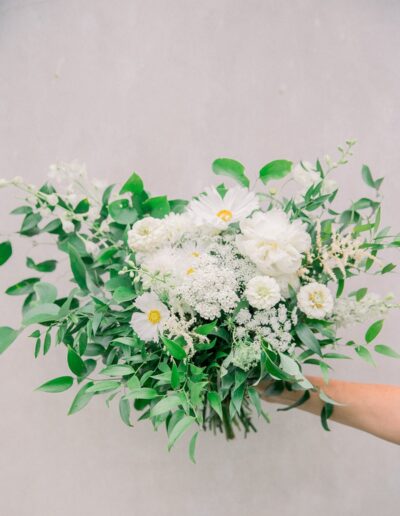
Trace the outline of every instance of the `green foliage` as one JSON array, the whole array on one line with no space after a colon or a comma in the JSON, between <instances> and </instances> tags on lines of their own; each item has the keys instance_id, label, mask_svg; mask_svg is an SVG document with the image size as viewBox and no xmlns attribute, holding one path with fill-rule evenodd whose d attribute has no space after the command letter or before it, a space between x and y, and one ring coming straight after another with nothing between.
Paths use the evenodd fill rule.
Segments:
<instances>
[{"instance_id":1,"label":"green foliage","mask_svg":"<svg viewBox=\"0 0 400 516\"><path fill-rule=\"evenodd\" d=\"M250 182L248 178L245 173L245 167L239 162L235 160L226 158L219 158L214 161L212 165L212 170L216 175L220 175L227 176L233 179L237 182L244 187L249 187Z\"/></svg>"},{"instance_id":2,"label":"green foliage","mask_svg":"<svg viewBox=\"0 0 400 516\"><path fill-rule=\"evenodd\" d=\"M0 266L7 262L10 257L11 257L12 253L12 246L10 241L6 241L1 243L0 244Z\"/></svg>"},{"instance_id":3,"label":"green foliage","mask_svg":"<svg viewBox=\"0 0 400 516\"><path fill-rule=\"evenodd\" d=\"M261 181L265 184L271 180L278 180L283 178L289 174L292 168L293 162L286 160L276 160L267 164L260 170L259 175Z\"/></svg>"},{"instance_id":4,"label":"green foliage","mask_svg":"<svg viewBox=\"0 0 400 516\"><path fill-rule=\"evenodd\" d=\"M73 384L73 378L70 376L63 376L48 381L46 382L36 389L44 392L53 393L58 393L63 392L69 389Z\"/></svg>"},{"instance_id":5,"label":"green foliage","mask_svg":"<svg viewBox=\"0 0 400 516\"><path fill-rule=\"evenodd\" d=\"M14 342L17 337L19 333L18 331L12 328L4 326L5 327L0 327L0 354L1 354Z\"/></svg>"}]
</instances>

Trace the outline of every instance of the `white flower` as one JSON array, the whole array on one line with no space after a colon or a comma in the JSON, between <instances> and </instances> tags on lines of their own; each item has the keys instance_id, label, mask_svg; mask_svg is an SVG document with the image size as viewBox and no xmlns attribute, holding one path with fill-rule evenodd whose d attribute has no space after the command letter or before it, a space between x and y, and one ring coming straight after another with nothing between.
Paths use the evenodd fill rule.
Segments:
<instances>
[{"instance_id":1,"label":"white flower","mask_svg":"<svg viewBox=\"0 0 400 516\"><path fill-rule=\"evenodd\" d=\"M299 269L302 259L302 254L308 250L311 244L310 236L306 231L305 226L300 220L290 221L287 215L282 210L272 210L266 213L257 212L252 217L241 222L240 227L242 234L237 236L236 241L239 251L257 265L262 273L273 277L294 274Z\"/></svg>"},{"instance_id":2,"label":"white flower","mask_svg":"<svg viewBox=\"0 0 400 516\"><path fill-rule=\"evenodd\" d=\"M99 254L100 250L99 245L91 241L86 241L85 243L86 249L88 253L94 255L92 256L96 256Z\"/></svg>"},{"instance_id":3,"label":"white flower","mask_svg":"<svg viewBox=\"0 0 400 516\"><path fill-rule=\"evenodd\" d=\"M41 206L38 211L42 217L46 217L50 215L52 213L49 207L45 206Z\"/></svg>"},{"instance_id":4,"label":"white flower","mask_svg":"<svg viewBox=\"0 0 400 516\"><path fill-rule=\"evenodd\" d=\"M230 223L238 222L246 218L255 210L259 208L259 204L256 195L245 188L236 187L229 189L223 199L215 187L207 188L204 193L199 196L199 199L194 199L189 203L188 212L193 218L197 225L207 225L220 230L226 229Z\"/></svg>"},{"instance_id":5,"label":"white flower","mask_svg":"<svg viewBox=\"0 0 400 516\"><path fill-rule=\"evenodd\" d=\"M254 276L249 282L245 291L245 295L251 306L261 310L266 310L278 303L281 298L280 289L276 280L267 276Z\"/></svg>"},{"instance_id":6,"label":"white flower","mask_svg":"<svg viewBox=\"0 0 400 516\"><path fill-rule=\"evenodd\" d=\"M181 240L184 235L189 232L193 231L193 221L189 215L185 213L179 214L174 213L170 213L165 217L161 221L162 226L163 225L167 241L173 244Z\"/></svg>"},{"instance_id":7,"label":"white flower","mask_svg":"<svg viewBox=\"0 0 400 516\"><path fill-rule=\"evenodd\" d=\"M147 217L136 222L128 233L128 245L133 251L148 252L152 251L160 247L166 240L166 233L162 221L159 219L151 217Z\"/></svg>"},{"instance_id":8,"label":"white flower","mask_svg":"<svg viewBox=\"0 0 400 516\"><path fill-rule=\"evenodd\" d=\"M57 194L53 193L53 194L48 195L46 199L49 205L52 206L56 206L58 203L58 198Z\"/></svg>"},{"instance_id":9,"label":"white flower","mask_svg":"<svg viewBox=\"0 0 400 516\"><path fill-rule=\"evenodd\" d=\"M297 296L298 306L309 318L321 319L330 314L333 309L334 301L331 292L325 285L314 282L301 287Z\"/></svg>"},{"instance_id":10,"label":"white flower","mask_svg":"<svg viewBox=\"0 0 400 516\"><path fill-rule=\"evenodd\" d=\"M110 227L108 221L104 219L100 225L100 226L99 230L104 233L106 233L110 231Z\"/></svg>"},{"instance_id":11,"label":"white flower","mask_svg":"<svg viewBox=\"0 0 400 516\"><path fill-rule=\"evenodd\" d=\"M334 309L332 314L332 318L338 326L343 327L352 325L356 322L363 322L372 319L376 319L385 316L390 309L399 308L399 304L393 302L393 295L388 295L384 298L374 293L368 293L359 301L355 298L341 298L335 301Z\"/></svg>"},{"instance_id":12,"label":"white flower","mask_svg":"<svg viewBox=\"0 0 400 516\"><path fill-rule=\"evenodd\" d=\"M141 311L133 313L131 320L131 326L140 338L145 341L152 341L157 342L159 338L159 333L163 328L167 319L170 315L170 313L166 306L161 302L157 296L151 293L144 293L135 300L135 307Z\"/></svg>"},{"instance_id":13,"label":"white flower","mask_svg":"<svg viewBox=\"0 0 400 516\"><path fill-rule=\"evenodd\" d=\"M62 225L64 232L69 233L73 232L75 231L75 227L72 221L63 219L61 219Z\"/></svg>"},{"instance_id":14,"label":"white flower","mask_svg":"<svg viewBox=\"0 0 400 516\"><path fill-rule=\"evenodd\" d=\"M313 185L321 181L321 176L317 171L313 169L312 163L306 162L301 162L295 165L292 172L293 178L297 183L304 187L305 191L306 190Z\"/></svg>"}]
</instances>

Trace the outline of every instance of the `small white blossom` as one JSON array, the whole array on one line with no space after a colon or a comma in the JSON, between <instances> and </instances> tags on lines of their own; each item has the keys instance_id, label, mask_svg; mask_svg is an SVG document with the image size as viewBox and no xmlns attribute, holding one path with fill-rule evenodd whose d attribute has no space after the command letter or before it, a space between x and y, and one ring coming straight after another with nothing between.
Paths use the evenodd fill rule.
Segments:
<instances>
[{"instance_id":1,"label":"small white blossom","mask_svg":"<svg viewBox=\"0 0 400 516\"><path fill-rule=\"evenodd\" d=\"M280 289L278 284L275 279L267 276L254 276L249 282L245 291L245 295L251 306L258 309L266 310L277 304L281 298Z\"/></svg>"},{"instance_id":2,"label":"small white blossom","mask_svg":"<svg viewBox=\"0 0 400 516\"><path fill-rule=\"evenodd\" d=\"M355 297L341 298L335 301L332 318L339 327L346 327L355 323L359 323L378 318L383 316L388 313L389 310L400 307L398 303L393 303L393 296L389 295L383 298L375 293L368 293L358 302Z\"/></svg>"},{"instance_id":3,"label":"small white blossom","mask_svg":"<svg viewBox=\"0 0 400 516\"><path fill-rule=\"evenodd\" d=\"M61 219L62 227L65 233L70 233L75 231L75 227L72 221L71 220Z\"/></svg>"},{"instance_id":4,"label":"small white blossom","mask_svg":"<svg viewBox=\"0 0 400 516\"><path fill-rule=\"evenodd\" d=\"M58 198L57 194L54 193L47 196L46 199L49 205L54 207L55 206L58 204Z\"/></svg>"},{"instance_id":5,"label":"small white blossom","mask_svg":"<svg viewBox=\"0 0 400 516\"><path fill-rule=\"evenodd\" d=\"M301 287L297 296L298 306L309 318L322 319L331 313L333 309L333 303L334 303L332 295L330 291L325 285L315 282Z\"/></svg>"}]
</instances>

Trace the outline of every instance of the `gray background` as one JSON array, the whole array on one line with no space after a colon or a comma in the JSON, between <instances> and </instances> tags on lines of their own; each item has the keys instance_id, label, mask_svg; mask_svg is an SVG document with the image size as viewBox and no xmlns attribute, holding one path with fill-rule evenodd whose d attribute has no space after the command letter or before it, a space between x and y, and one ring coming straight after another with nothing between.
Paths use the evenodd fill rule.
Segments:
<instances>
[{"instance_id":1,"label":"gray background","mask_svg":"<svg viewBox=\"0 0 400 516\"><path fill-rule=\"evenodd\" d=\"M385 223L396 224L398 216L400 146L399 1L290 1L67 0L41 1L3 0L0 4L0 105L1 177L20 175L37 184L45 179L48 165L57 160L84 160L94 176L121 182L133 169L140 173L153 194L191 195L213 180L209 165L217 156L233 156L245 162L252 178L263 164L275 158L310 159L334 152L335 147L351 136L360 140L352 164L336 174L343 188L339 202L344 203L368 192L360 181L360 164L367 162L376 176L385 174ZM198 444L198 465L188 462L185 441L168 455L164 431L154 433L146 423L129 430L119 421L116 406L108 410L99 398L75 417L65 416L74 392L51 396L33 391L41 382L67 372L63 349L53 350L46 358L33 361L33 342L24 336L0 358L0 514L7 516L39 516L139 514L163 516L177 514L200 516L255 514L306 515L396 515L400 500L398 447L335 424L330 434L323 432L316 417L297 412L279 414L271 407L274 422L269 427L261 421L259 434L227 444L220 438L202 434ZM399 383L400 363L379 357L377 370L360 361L338 365L334 376L362 381ZM27 275L23 259L31 244L20 241L14 259L0 270L0 290ZM16 202L17 193L0 190L0 228L3 235L17 228L17 219L6 215ZM19 299L1 297L0 324L19 324ZM399 348L397 315L392 315L385 325L381 341ZM397 274L379 281L371 277L366 282L381 292L391 290L400 295ZM34 257L48 256L47 248L29 253ZM362 331L352 328L345 337L358 338Z\"/></svg>"}]
</instances>

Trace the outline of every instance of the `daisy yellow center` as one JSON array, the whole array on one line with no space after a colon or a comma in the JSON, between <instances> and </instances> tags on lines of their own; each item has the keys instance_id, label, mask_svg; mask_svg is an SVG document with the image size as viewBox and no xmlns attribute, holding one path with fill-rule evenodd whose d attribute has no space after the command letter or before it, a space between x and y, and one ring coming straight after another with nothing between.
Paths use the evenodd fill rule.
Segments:
<instances>
[{"instance_id":1,"label":"daisy yellow center","mask_svg":"<svg viewBox=\"0 0 400 516\"><path fill-rule=\"evenodd\" d=\"M225 222L229 222L232 218L233 217L233 213L229 210L225 209L221 209L216 215L218 217L223 221Z\"/></svg>"},{"instance_id":2,"label":"daisy yellow center","mask_svg":"<svg viewBox=\"0 0 400 516\"><path fill-rule=\"evenodd\" d=\"M195 271L196 270L192 267L191 267L187 269L186 274L189 275L194 273Z\"/></svg>"},{"instance_id":3,"label":"daisy yellow center","mask_svg":"<svg viewBox=\"0 0 400 516\"><path fill-rule=\"evenodd\" d=\"M152 309L154 310L150 310L147 314L147 317L150 323L155 324L159 323L161 319L161 314L159 310L155 309Z\"/></svg>"},{"instance_id":4,"label":"daisy yellow center","mask_svg":"<svg viewBox=\"0 0 400 516\"><path fill-rule=\"evenodd\" d=\"M309 294L309 299L315 308L319 309L323 308L324 304L324 295L320 292L317 291Z\"/></svg>"},{"instance_id":5,"label":"daisy yellow center","mask_svg":"<svg viewBox=\"0 0 400 516\"><path fill-rule=\"evenodd\" d=\"M196 258L200 256L200 253L196 251L194 251L191 253L193 257L197 257Z\"/></svg>"}]
</instances>

